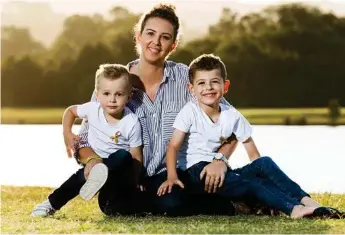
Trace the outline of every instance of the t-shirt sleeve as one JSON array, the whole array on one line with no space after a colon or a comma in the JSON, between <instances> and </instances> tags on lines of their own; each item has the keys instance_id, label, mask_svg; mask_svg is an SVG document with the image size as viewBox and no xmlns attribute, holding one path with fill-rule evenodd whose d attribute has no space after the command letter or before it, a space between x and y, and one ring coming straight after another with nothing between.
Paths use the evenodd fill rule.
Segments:
<instances>
[{"instance_id":1,"label":"t-shirt sleeve","mask_svg":"<svg viewBox=\"0 0 345 235\"><path fill-rule=\"evenodd\" d=\"M234 133L238 141L243 142L250 138L252 134L252 127L248 121L241 113L236 110L236 117L233 129L233 133Z\"/></svg>"},{"instance_id":2,"label":"t-shirt sleeve","mask_svg":"<svg viewBox=\"0 0 345 235\"><path fill-rule=\"evenodd\" d=\"M142 144L141 126L139 121L136 117L136 121L135 124L132 129L129 135L129 146L132 148L138 147L142 145Z\"/></svg>"},{"instance_id":3,"label":"t-shirt sleeve","mask_svg":"<svg viewBox=\"0 0 345 235\"><path fill-rule=\"evenodd\" d=\"M79 105L77 105L77 114L79 118L88 118L91 113L94 113L97 108L97 104L94 102L89 102Z\"/></svg>"},{"instance_id":4,"label":"t-shirt sleeve","mask_svg":"<svg viewBox=\"0 0 345 235\"><path fill-rule=\"evenodd\" d=\"M185 133L187 133L191 130L190 129L192 122L192 116L193 111L191 106L188 102L181 110L176 117L175 122L174 120L173 128L177 129Z\"/></svg>"}]
</instances>

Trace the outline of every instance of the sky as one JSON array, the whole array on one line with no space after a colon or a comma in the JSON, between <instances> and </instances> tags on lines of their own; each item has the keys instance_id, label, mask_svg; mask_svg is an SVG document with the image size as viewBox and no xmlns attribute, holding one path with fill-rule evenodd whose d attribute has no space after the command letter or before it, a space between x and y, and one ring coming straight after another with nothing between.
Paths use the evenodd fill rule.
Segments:
<instances>
[{"instance_id":1,"label":"sky","mask_svg":"<svg viewBox=\"0 0 345 235\"><path fill-rule=\"evenodd\" d=\"M245 13L262 9L263 8L268 5L292 2L291 0L225 0L221 1L217 0L208 1L192 0L168 0L164 1L150 0L77 0L22 0L20 1L33 2L49 2L53 10L56 12L68 14L79 13L106 13L109 9L109 8L115 4L120 4L127 7L134 12L142 12L150 8L153 4L158 2L171 3L175 4L177 8L177 11L188 10L192 9L198 3L198 11L212 11L216 8L220 8L223 6L229 6L240 13ZM339 15L345 15L345 0L297 0L293 2L302 2L314 5L326 10L330 10Z\"/></svg>"},{"instance_id":2,"label":"sky","mask_svg":"<svg viewBox=\"0 0 345 235\"><path fill-rule=\"evenodd\" d=\"M345 16L345 0L257 0L159 0L66 0L0 0L0 7L2 2L27 2L31 3L36 2L41 2L49 3L49 7L46 11L51 12L52 16L42 21L42 16L36 14L32 15L32 7L29 16L16 13L16 6L24 6L21 4L11 4L10 13L7 9L7 14L3 13L0 21L16 25L17 26L29 28L33 37L48 46L53 42L55 38L62 29L62 22L65 17L75 14L92 14L97 13L101 14L106 18L110 9L116 5L120 5L128 9L134 13L142 13L150 9L156 3L173 3L176 7L177 14L180 18L183 29L185 33L185 39L191 40L204 34L207 30L209 25L215 24L219 21L219 17L223 8L227 7L240 15L243 15L254 11L258 12L270 5L277 5L285 3L300 2L316 6L325 12L331 11L338 16Z\"/></svg>"}]
</instances>

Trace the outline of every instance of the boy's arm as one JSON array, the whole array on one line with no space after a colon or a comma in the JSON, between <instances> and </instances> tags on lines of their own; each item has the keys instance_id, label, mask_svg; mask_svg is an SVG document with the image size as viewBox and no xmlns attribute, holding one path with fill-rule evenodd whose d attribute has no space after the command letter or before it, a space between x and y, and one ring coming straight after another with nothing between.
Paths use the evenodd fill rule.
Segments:
<instances>
[{"instance_id":1,"label":"boy's arm","mask_svg":"<svg viewBox=\"0 0 345 235\"><path fill-rule=\"evenodd\" d=\"M166 158L167 176L167 180L161 184L157 192L158 196L164 195L166 191L171 192L173 185L178 185L182 188L184 188L183 184L178 178L176 167L177 159L177 155L184 140L185 134L189 132L192 125L192 117L191 113L193 112L191 103L187 103L181 110L176 117L173 126L174 130L169 142L167 149Z\"/></svg>"},{"instance_id":2,"label":"boy's arm","mask_svg":"<svg viewBox=\"0 0 345 235\"><path fill-rule=\"evenodd\" d=\"M166 163L168 176L168 180L170 178L178 178L177 175L176 167L177 159L177 155L181 147L183 141L185 137L185 133L177 129L175 129L173 133L167 148L166 159Z\"/></svg>"},{"instance_id":3,"label":"boy's arm","mask_svg":"<svg viewBox=\"0 0 345 235\"><path fill-rule=\"evenodd\" d=\"M252 161L260 157L260 154L255 144L253 139L251 138L253 137L249 137L246 141L243 142L243 144L245 148L247 153L250 160L251 161Z\"/></svg>"},{"instance_id":4,"label":"boy's arm","mask_svg":"<svg viewBox=\"0 0 345 235\"><path fill-rule=\"evenodd\" d=\"M235 135L233 133L230 138L227 141L227 142L222 145L218 151L218 152L223 154L227 159L230 159L231 156L235 150L237 146L238 142Z\"/></svg>"},{"instance_id":5,"label":"boy's arm","mask_svg":"<svg viewBox=\"0 0 345 235\"><path fill-rule=\"evenodd\" d=\"M226 143L224 143L218 151L218 152L223 154L227 159L229 159L235 150L237 146L238 142L238 141L233 133L229 139L228 139ZM230 104L223 96L219 102L225 105L230 106Z\"/></svg>"},{"instance_id":6,"label":"boy's arm","mask_svg":"<svg viewBox=\"0 0 345 235\"><path fill-rule=\"evenodd\" d=\"M241 113L237 111L237 116L233 131L239 141L243 143L249 158L252 161L261 156L260 155L260 154L251 136L252 136L252 128L250 124L247 120Z\"/></svg>"},{"instance_id":7,"label":"boy's arm","mask_svg":"<svg viewBox=\"0 0 345 235\"><path fill-rule=\"evenodd\" d=\"M236 148L238 141L242 142L248 139L251 135L252 129L249 123L242 114L241 114L236 110L235 114L237 119L235 120L233 133L226 143L217 151L221 153L227 158L230 157ZM222 161L213 161L205 167L200 175L201 180L206 174L205 183L205 191L210 192L208 193L216 192L218 187L221 187L223 183L225 175L228 169L226 163ZM252 144L249 144L250 151L252 152L250 157L254 158L255 157L253 148L251 148ZM226 100L222 100L225 102Z\"/></svg>"},{"instance_id":8,"label":"boy's arm","mask_svg":"<svg viewBox=\"0 0 345 235\"><path fill-rule=\"evenodd\" d=\"M85 165L84 171L84 175L85 179L87 179L91 169L92 169L94 165L103 161L101 157L96 154L91 147L86 147L88 148L82 148L82 151L79 150L79 155L83 157L78 161L84 165ZM90 114L94 113L94 110L95 102L89 102L84 104L76 106L75 113L76 111L77 116L84 119L88 119ZM90 146L87 141L87 137L88 125L86 130L85 135L80 136L80 133L79 135L79 140L81 139L80 138L84 138L84 140L80 141L77 141L77 143L74 143L76 147L75 148L75 153L77 153L78 151L78 147L80 147L79 143L84 141L85 142L86 142L88 146Z\"/></svg>"},{"instance_id":9,"label":"boy's arm","mask_svg":"<svg viewBox=\"0 0 345 235\"><path fill-rule=\"evenodd\" d=\"M83 164L86 165L87 160L91 157L96 155L96 154L93 150L88 142L88 132L89 126L87 121L83 120L80 129L79 134L78 134L80 138L79 141L76 142L75 147L75 156L78 161ZM96 102L97 100L95 92L93 92L90 102ZM88 175L88 172L86 172L86 175ZM89 169L89 168L90 167L86 168Z\"/></svg>"},{"instance_id":10,"label":"boy's arm","mask_svg":"<svg viewBox=\"0 0 345 235\"><path fill-rule=\"evenodd\" d=\"M185 137L185 133L177 129L175 129L173 133L167 148L166 159L167 175L167 180L161 184L162 185L158 188L157 195L160 196L164 195L166 192L169 193L171 192L173 185L178 185L182 188L184 188L183 184L178 178L176 167L177 159L177 154L180 148Z\"/></svg>"},{"instance_id":11,"label":"boy's arm","mask_svg":"<svg viewBox=\"0 0 345 235\"><path fill-rule=\"evenodd\" d=\"M63 115L62 121L63 131L64 140L66 148L67 153L69 157L72 157L73 153L75 150L74 146L76 141L78 141L79 137L73 134L72 131L72 127L75 120L78 116L77 111L77 106L75 105L73 106L71 106L66 109Z\"/></svg>"},{"instance_id":12,"label":"boy's arm","mask_svg":"<svg viewBox=\"0 0 345 235\"><path fill-rule=\"evenodd\" d=\"M191 103L187 103L180 111L176 117L173 126L174 130L170 139L169 143L167 147L166 159L166 163L168 175L168 179L170 175L170 178L177 177L176 165L177 159L177 155L180 149L185 137L186 133L189 133L193 122L192 120L194 115L193 114L193 106Z\"/></svg>"}]
</instances>

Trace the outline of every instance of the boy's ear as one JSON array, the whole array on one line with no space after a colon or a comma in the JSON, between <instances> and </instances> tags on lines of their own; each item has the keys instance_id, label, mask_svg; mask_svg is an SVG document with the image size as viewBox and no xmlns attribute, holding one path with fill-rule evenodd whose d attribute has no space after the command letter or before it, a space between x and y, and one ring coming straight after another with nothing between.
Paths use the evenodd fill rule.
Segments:
<instances>
[{"instance_id":1,"label":"boy's ear","mask_svg":"<svg viewBox=\"0 0 345 235\"><path fill-rule=\"evenodd\" d=\"M225 80L224 83L224 93L227 93L230 86L230 80Z\"/></svg>"},{"instance_id":2,"label":"boy's ear","mask_svg":"<svg viewBox=\"0 0 345 235\"><path fill-rule=\"evenodd\" d=\"M194 95L194 88L192 84L190 83L188 83L188 88L191 94Z\"/></svg>"}]
</instances>

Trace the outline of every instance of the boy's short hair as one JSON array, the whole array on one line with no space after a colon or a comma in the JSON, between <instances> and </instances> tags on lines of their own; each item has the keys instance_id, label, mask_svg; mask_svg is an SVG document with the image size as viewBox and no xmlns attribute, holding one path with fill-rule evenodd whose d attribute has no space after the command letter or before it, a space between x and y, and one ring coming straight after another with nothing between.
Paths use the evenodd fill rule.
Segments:
<instances>
[{"instance_id":1,"label":"boy's short hair","mask_svg":"<svg viewBox=\"0 0 345 235\"><path fill-rule=\"evenodd\" d=\"M99 87L99 80L102 78L110 79L111 80L115 80L121 77L127 80L128 82L128 89L131 90L132 88L132 86L130 80L130 74L128 70L124 65L118 64L101 64L96 72L95 77L95 90L97 91Z\"/></svg>"},{"instance_id":2,"label":"boy's short hair","mask_svg":"<svg viewBox=\"0 0 345 235\"><path fill-rule=\"evenodd\" d=\"M192 61L189 66L189 80L192 85L194 79L196 71L210 71L215 69L219 69L224 82L227 78L227 73L226 68L220 57L216 56L212 54L203 54Z\"/></svg>"}]
</instances>

